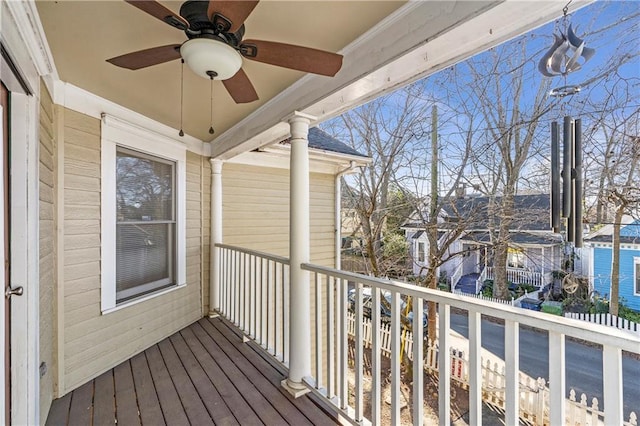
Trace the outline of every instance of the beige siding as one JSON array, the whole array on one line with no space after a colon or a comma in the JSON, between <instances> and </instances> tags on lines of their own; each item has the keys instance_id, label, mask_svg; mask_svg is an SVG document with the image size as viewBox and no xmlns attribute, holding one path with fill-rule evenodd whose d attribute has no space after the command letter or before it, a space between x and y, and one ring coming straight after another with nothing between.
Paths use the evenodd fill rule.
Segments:
<instances>
[{"instance_id":1,"label":"beige siding","mask_svg":"<svg viewBox=\"0 0 640 426\"><path fill-rule=\"evenodd\" d=\"M206 236L202 228L203 210L208 212L209 207L203 200L202 194L204 158L192 153L187 154L187 191L186 195L187 215L187 286L140 303L103 315L100 309L100 202L101 179L100 172L100 121L70 110L64 110L64 272L64 387L62 395L201 317L203 304L201 293L202 280L206 275L202 263L202 246Z\"/></svg>"},{"instance_id":2,"label":"beige siding","mask_svg":"<svg viewBox=\"0 0 640 426\"><path fill-rule=\"evenodd\" d=\"M53 399L56 367L55 331L56 269L56 223L55 210L57 193L55 188L56 154L56 147L54 137L53 103L45 85L41 83L39 150L39 296L40 335L39 340L40 361L46 368L40 379L40 423L43 424Z\"/></svg>"},{"instance_id":3,"label":"beige siding","mask_svg":"<svg viewBox=\"0 0 640 426\"><path fill-rule=\"evenodd\" d=\"M289 170L226 163L223 167L223 243L288 257L289 235ZM334 258L334 175L313 173L310 176L310 212L311 262L321 265L333 266Z\"/></svg>"}]
</instances>

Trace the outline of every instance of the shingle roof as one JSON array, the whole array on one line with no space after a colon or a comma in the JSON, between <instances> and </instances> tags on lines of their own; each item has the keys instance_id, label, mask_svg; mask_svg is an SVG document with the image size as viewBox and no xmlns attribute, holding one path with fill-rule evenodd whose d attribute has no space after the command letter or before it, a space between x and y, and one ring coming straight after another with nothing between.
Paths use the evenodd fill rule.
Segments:
<instances>
[{"instance_id":1,"label":"shingle roof","mask_svg":"<svg viewBox=\"0 0 640 426\"><path fill-rule=\"evenodd\" d=\"M308 138L309 148L322 150L336 153L343 154L365 158L369 158L367 156L354 149L320 129L316 127L309 129ZM290 144L290 137L280 143L286 144Z\"/></svg>"},{"instance_id":2,"label":"shingle roof","mask_svg":"<svg viewBox=\"0 0 640 426\"><path fill-rule=\"evenodd\" d=\"M511 244L517 244L556 245L562 242L562 238L560 234L554 234L549 232L541 233L534 233L518 231L514 231L509 233ZM487 231L475 231L464 234L461 238L463 240L468 240L483 243L490 243L490 237Z\"/></svg>"},{"instance_id":3,"label":"shingle roof","mask_svg":"<svg viewBox=\"0 0 640 426\"><path fill-rule=\"evenodd\" d=\"M630 223L624 223L621 225L620 236L620 242L624 244L640 244L640 219L631 221ZM612 243L612 238L613 224L609 224L604 227L590 236L585 237L585 241L592 242Z\"/></svg>"},{"instance_id":4,"label":"shingle roof","mask_svg":"<svg viewBox=\"0 0 640 426\"><path fill-rule=\"evenodd\" d=\"M515 195L514 200L514 211L511 229L523 231L550 231L550 226L549 222L550 200L549 194L536 194L534 195ZM485 196L467 196L453 199L442 207L447 217L444 222L438 225L443 228L450 227L459 220L465 220L467 229L474 229L478 230L487 229L489 225L489 218L490 198ZM421 221L409 220L402 226L409 228L420 228L424 226ZM495 205L499 206L502 197L494 197Z\"/></svg>"},{"instance_id":5,"label":"shingle roof","mask_svg":"<svg viewBox=\"0 0 640 426\"><path fill-rule=\"evenodd\" d=\"M592 242L612 243L612 235L599 235L589 238L585 238L585 241ZM640 237L636 236L620 236L620 242L623 244L640 244Z\"/></svg>"}]
</instances>

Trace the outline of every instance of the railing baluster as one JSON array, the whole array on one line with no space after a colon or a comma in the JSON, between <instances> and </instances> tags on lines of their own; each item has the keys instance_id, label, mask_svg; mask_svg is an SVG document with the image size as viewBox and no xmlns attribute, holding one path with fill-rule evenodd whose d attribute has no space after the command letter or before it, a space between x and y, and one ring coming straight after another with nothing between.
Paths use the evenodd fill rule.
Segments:
<instances>
[{"instance_id":1,"label":"railing baluster","mask_svg":"<svg viewBox=\"0 0 640 426\"><path fill-rule=\"evenodd\" d=\"M604 344L603 349L603 393L604 405L606 406L605 423L613 425L620 425L623 421L623 391L622 352L620 348Z\"/></svg>"},{"instance_id":2,"label":"railing baluster","mask_svg":"<svg viewBox=\"0 0 640 426\"><path fill-rule=\"evenodd\" d=\"M505 415L505 423L509 425L519 424L519 404L520 400L519 395L519 324L511 320L505 320L505 390L505 402L506 406Z\"/></svg>"},{"instance_id":3,"label":"railing baluster","mask_svg":"<svg viewBox=\"0 0 640 426\"><path fill-rule=\"evenodd\" d=\"M391 379L391 423L398 426L401 422L400 415L400 400L401 396L400 389L401 384L400 367L402 357L400 341L400 294L394 290L391 293ZM371 309L380 309L380 306L374 307Z\"/></svg>"},{"instance_id":4,"label":"railing baluster","mask_svg":"<svg viewBox=\"0 0 640 426\"><path fill-rule=\"evenodd\" d=\"M423 424L423 415L424 410L423 406L424 380L424 357L423 350L424 346L423 299L415 297L413 301L413 424L419 426Z\"/></svg>"},{"instance_id":5,"label":"railing baluster","mask_svg":"<svg viewBox=\"0 0 640 426\"><path fill-rule=\"evenodd\" d=\"M371 307L372 325L372 344L371 348L372 358L372 388L371 392L372 416L371 420L373 425L379 425L381 422L380 411L381 413L381 387L382 383L380 375L380 358L381 354L380 323L380 306L381 300L380 289L377 287L372 287L372 303Z\"/></svg>"},{"instance_id":6,"label":"railing baluster","mask_svg":"<svg viewBox=\"0 0 640 426\"><path fill-rule=\"evenodd\" d=\"M283 346L282 352L283 354L283 363L288 366L289 360L289 339L290 313L289 294L290 284L289 280L290 274L286 265L282 264L282 274L283 282L282 286L283 290L282 294L283 318L282 324L283 326L282 332L283 338L282 342Z\"/></svg>"},{"instance_id":7,"label":"railing baluster","mask_svg":"<svg viewBox=\"0 0 640 426\"><path fill-rule=\"evenodd\" d=\"M342 314L347 312L347 286L345 280L341 278L337 279L339 295L339 307L340 333L339 331L340 346L341 350L339 354L340 358L339 388L340 408L346 409L348 405L348 343L347 322L346 315Z\"/></svg>"},{"instance_id":8,"label":"railing baluster","mask_svg":"<svg viewBox=\"0 0 640 426\"><path fill-rule=\"evenodd\" d=\"M323 336L322 329L322 297L321 280L318 273L314 273L315 293L315 340L316 338L315 347L315 361L316 367L315 372L316 384L316 388L321 388L323 383L322 355L324 351L322 341Z\"/></svg>"},{"instance_id":9,"label":"railing baluster","mask_svg":"<svg viewBox=\"0 0 640 426\"><path fill-rule=\"evenodd\" d=\"M251 284L250 307L250 336L255 339L256 335L256 317L258 309L257 298L257 279L256 275L257 273L257 269L256 262L257 260L255 255L251 255L251 261L250 265L251 273Z\"/></svg>"},{"instance_id":10,"label":"railing baluster","mask_svg":"<svg viewBox=\"0 0 640 426\"><path fill-rule=\"evenodd\" d=\"M474 311L469 311L468 315L469 329L469 424L478 425L482 425L482 376L481 353L481 316L480 312Z\"/></svg>"},{"instance_id":11,"label":"railing baluster","mask_svg":"<svg viewBox=\"0 0 640 426\"><path fill-rule=\"evenodd\" d=\"M451 363L450 348L450 337L449 333L450 321L450 305L442 303L441 302L438 307L438 368L439 394L438 398L439 402L439 424L448 426L451 422L450 415Z\"/></svg>"},{"instance_id":12,"label":"railing baluster","mask_svg":"<svg viewBox=\"0 0 640 426\"><path fill-rule=\"evenodd\" d=\"M281 343L282 337L281 333L282 327L281 321L282 317L279 313L283 307L282 306L282 285L281 275L282 271L278 264L273 264L276 272L275 277L275 285L276 289L275 294L275 311L274 309L275 321L274 325L275 329L275 345L274 349L276 358L282 360L281 353Z\"/></svg>"},{"instance_id":13,"label":"railing baluster","mask_svg":"<svg viewBox=\"0 0 640 426\"><path fill-rule=\"evenodd\" d=\"M549 331L549 355L548 362L549 366L550 416L549 418L550 424L564 424L565 422L566 395L565 390L565 336L559 332Z\"/></svg>"},{"instance_id":14,"label":"railing baluster","mask_svg":"<svg viewBox=\"0 0 640 426\"><path fill-rule=\"evenodd\" d=\"M336 347L335 337L336 333L335 308L335 296L334 277L327 276L326 288L327 294L327 349L326 353L327 363L327 397L331 398L336 395L335 380L336 370L335 366L336 362L336 357L339 352L334 350Z\"/></svg>"},{"instance_id":15,"label":"railing baluster","mask_svg":"<svg viewBox=\"0 0 640 426\"><path fill-rule=\"evenodd\" d=\"M269 350L270 354L275 356L276 348L275 324L276 320L276 304L275 291L276 291L275 284L275 262L269 260L269 280L268 289L269 299L268 304L269 308L269 312L273 312L269 317L268 336L269 346Z\"/></svg>"},{"instance_id":16,"label":"railing baluster","mask_svg":"<svg viewBox=\"0 0 640 426\"><path fill-rule=\"evenodd\" d=\"M355 337L354 341L355 349L355 360L354 364L355 372L355 421L360 422L363 417L363 341L362 337L363 327L363 289L362 284L358 282L355 289L356 293L355 304Z\"/></svg>"}]
</instances>

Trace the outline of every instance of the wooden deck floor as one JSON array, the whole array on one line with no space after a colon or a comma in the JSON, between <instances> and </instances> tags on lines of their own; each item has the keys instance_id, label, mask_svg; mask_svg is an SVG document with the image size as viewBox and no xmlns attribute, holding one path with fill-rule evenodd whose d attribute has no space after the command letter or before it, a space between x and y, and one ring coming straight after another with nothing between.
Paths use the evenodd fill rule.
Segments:
<instances>
[{"instance_id":1,"label":"wooden deck floor","mask_svg":"<svg viewBox=\"0 0 640 426\"><path fill-rule=\"evenodd\" d=\"M250 344L244 343L225 320L204 318L73 391L53 403L47 419L46 425L169 425L250 424L283 425L336 424L336 419L322 409L308 395L295 400L279 386L285 376Z\"/></svg>"}]
</instances>

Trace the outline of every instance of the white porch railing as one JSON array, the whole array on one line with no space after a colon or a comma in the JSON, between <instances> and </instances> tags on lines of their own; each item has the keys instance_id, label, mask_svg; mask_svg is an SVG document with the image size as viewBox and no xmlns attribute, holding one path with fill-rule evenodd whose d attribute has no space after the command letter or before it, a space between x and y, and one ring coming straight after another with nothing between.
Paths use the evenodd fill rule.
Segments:
<instances>
[{"instance_id":1,"label":"white porch railing","mask_svg":"<svg viewBox=\"0 0 640 426\"><path fill-rule=\"evenodd\" d=\"M479 294L480 291L484 282L487 278L487 271L488 267L484 267L480 274L480 275L476 281L476 285L475 294Z\"/></svg>"},{"instance_id":2,"label":"white porch railing","mask_svg":"<svg viewBox=\"0 0 640 426\"><path fill-rule=\"evenodd\" d=\"M285 365L288 365L289 328L289 260L286 258L250 250L242 249L222 244L216 244L220 257L220 307L219 312L232 322L247 335Z\"/></svg>"},{"instance_id":3,"label":"white porch railing","mask_svg":"<svg viewBox=\"0 0 640 426\"><path fill-rule=\"evenodd\" d=\"M529 271L517 268L511 268L507 267L507 280L517 284L528 284L537 287L542 287L551 282L552 278L551 272L547 272L545 273ZM485 279L494 279L494 267L487 266L483 272L487 271L484 279L480 282L481 286Z\"/></svg>"},{"instance_id":4,"label":"white porch railing","mask_svg":"<svg viewBox=\"0 0 640 426\"><path fill-rule=\"evenodd\" d=\"M606 424L623 424L622 350L640 354L640 337L618 330L594 324L587 327L582 322L393 281L378 279L310 264L302 264L303 269L310 272L311 316L312 370L304 380L315 393L322 396L351 422L364 422L368 418L374 424L381 424L381 409L389 409L391 424L400 424L401 400L401 341L403 316L402 301L411 298L414 313L412 328L415 335L423 335L422 313L427 300L438 303L438 415L440 424L450 424L452 365L451 361L450 320L451 307L468 311L469 331L469 349L468 368L470 424L481 424L482 409L481 314L503 319L505 326L505 361L503 391L506 424L518 424L520 410L519 324L549 331L549 375L555 379L549 383L549 424L564 424L566 420L565 355L565 335L603 346L603 395L606 409L604 420ZM221 256L220 280L221 300L220 312L286 365L288 360L288 261L284 258L218 244ZM413 424L423 424L424 345L412 345L413 373L411 415ZM381 363L382 352L381 307L390 304L390 405L383 404L381 393L383 382ZM371 378L370 409L365 413L364 359L365 339L363 324L365 308L365 293L370 295L372 329L371 342ZM347 314L350 306L349 288L353 289L352 305L355 317L353 382L351 387L348 380L350 370L348 364L349 338ZM382 304L382 291L389 296L388 303Z\"/></svg>"},{"instance_id":5,"label":"white porch railing","mask_svg":"<svg viewBox=\"0 0 640 426\"><path fill-rule=\"evenodd\" d=\"M455 290L458 283L463 274L463 263L461 263L455 270L453 274L451 276L451 291Z\"/></svg>"},{"instance_id":6,"label":"white porch railing","mask_svg":"<svg viewBox=\"0 0 640 426\"><path fill-rule=\"evenodd\" d=\"M546 380L542 378L535 379L524 374L520 374L520 418L529 424L538 425L548 425L549 389L546 385ZM599 403L597 398L592 398L590 404L587 404L587 397L584 393L580 395L580 401L576 400L576 390L570 389L569 394L566 418L568 424L588 425L595 426L601 425L604 413L599 410ZM503 395L504 388L500 386L504 381L503 373L504 369L504 363L484 359L481 363L483 369L482 394L483 401L500 409L505 410ZM451 379L456 381L459 385L465 388L469 388L469 366L467 354L456 348L451 348L450 355L452 362ZM438 345L425 337L426 344L424 358L424 370L438 374ZM381 354L387 358L391 357L390 336L391 332L388 324L383 324L380 329L381 339ZM401 346L408 359L413 360L413 348L414 342L412 332L403 328L401 339ZM366 348L371 348L372 342L371 320L365 319L363 323L363 343ZM355 316L349 311L348 316L348 330L350 338L355 337ZM637 426L637 416L635 412L630 412L628 420L623 425Z\"/></svg>"}]
</instances>

